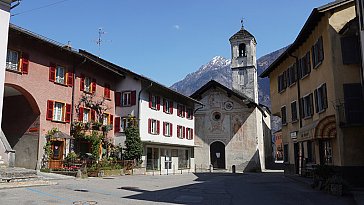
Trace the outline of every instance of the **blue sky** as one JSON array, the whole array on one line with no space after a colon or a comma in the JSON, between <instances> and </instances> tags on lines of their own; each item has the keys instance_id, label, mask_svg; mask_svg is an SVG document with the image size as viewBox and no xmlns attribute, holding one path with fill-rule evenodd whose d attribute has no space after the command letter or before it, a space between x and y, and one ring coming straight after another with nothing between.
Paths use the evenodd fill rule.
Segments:
<instances>
[{"instance_id":1,"label":"blue sky","mask_svg":"<svg viewBox=\"0 0 364 205\"><path fill-rule=\"evenodd\" d=\"M114 0L107 1L85 0L22 0L20 5L11 11L11 22L36 33L65 44L70 41L72 46L77 49L84 49L97 55L99 51L96 43L98 36L98 29L102 28L105 33L102 38L101 50L100 54L102 58L142 74L168 86L182 79L189 73L194 71L217 55L230 59L230 50L229 37L239 30L241 26L240 21L243 16L245 20L245 28L251 32L257 39L257 54L258 58L292 43L314 7L318 7L332 1L330 0L227 0Z\"/></svg>"}]
</instances>

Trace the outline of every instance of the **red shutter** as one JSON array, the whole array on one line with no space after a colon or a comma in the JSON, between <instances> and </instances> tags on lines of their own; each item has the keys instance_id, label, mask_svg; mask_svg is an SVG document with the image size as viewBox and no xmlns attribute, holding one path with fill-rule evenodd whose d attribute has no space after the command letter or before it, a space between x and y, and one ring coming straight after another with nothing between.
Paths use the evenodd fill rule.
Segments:
<instances>
[{"instance_id":1,"label":"red shutter","mask_svg":"<svg viewBox=\"0 0 364 205\"><path fill-rule=\"evenodd\" d=\"M163 112L166 112L166 101L168 100L164 99L163 100Z\"/></svg>"},{"instance_id":2,"label":"red shutter","mask_svg":"<svg viewBox=\"0 0 364 205\"><path fill-rule=\"evenodd\" d=\"M186 134L186 129L187 128L183 127L182 126L183 134L182 138L185 138Z\"/></svg>"},{"instance_id":3,"label":"red shutter","mask_svg":"<svg viewBox=\"0 0 364 205\"><path fill-rule=\"evenodd\" d=\"M46 116L46 120L51 120L53 119L53 115L54 101L50 100L48 100L47 103L47 109Z\"/></svg>"},{"instance_id":4,"label":"red shutter","mask_svg":"<svg viewBox=\"0 0 364 205\"><path fill-rule=\"evenodd\" d=\"M115 124L113 123L114 119L114 116L110 114L110 125L111 125Z\"/></svg>"},{"instance_id":5,"label":"red shutter","mask_svg":"<svg viewBox=\"0 0 364 205\"><path fill-rule=\"evenodd\" d=\"M170 135L172 138L173 134L173 125L174 124L170 123Z\"/></svg>"},{"instance_id":6,"label":"red shutter","mask_svg":"<svg viewBox=\"0 0 364 205\"><path fill-rule=\"evenodd\" d=\"M96 111L95 110L91 110L91 121L97 122L95 120L96 115Z\"/></svg>"},{"instance_id":7,"label":"red shutter","mask_svg":"<svg viewBox=\"0 0 364 205\"><path fill-rule=\"evenodd\" d=\"M81 122L83 122L83 112L84 108L82 107L80 107L79 110L79 114L78 118L79 116L78 120Z\"/></svg>"},{"instance_id":8,"label":"red shutter","mask_svg":"<svg viewBox=\"0 0 364 205\"><path fill-rule=\"evenodd\" d=\"M66 104L66 109L65 122L69 123L71 118L71 104Z\"/></svg>"},{"instance_id":9,"label":"red shutter","mask_svg":"<svg viewBox=\"0 0 364 205\"><path fill-rule=\"evenodd\" d=\"M194 135L193 129L189 129L191 130L191 139L193 139Z\"/></svg>"},{"instance_id":10,"label":"red shutter","mask_svg":"<svg viewBox=\"0 0 364 205\"><path fill-rule=\"evenodd\" d=\"M92 93L95 93L96 91L96 79L92 79L91 87L92 85L91 89Z\"/></svg>"},{"instance_id":11,"label":"red shutter","mask_svg":"<svg viewBox=\"0 0 364 205\"><path fill-rule=\"evenodd\" d=\"M23 74L28 74L29 66L29 55L26 53L22 53L22 61L21 70Z\"/></svg>"},{"instance_id":12,"label":"red shutter","mask_svg":"<svg viewBox=\"0 0 364 205\"><path fill-rule=\"evenodd\" d=\"M115 129L114 127L114 132L120 132L120 117L115 117L115 125L114 123Z\"/></svg>"},{"instance_id":13,"label":"red shutter","mask_svg":"<svg viewBox=\"0 0 364 205\"><path fill-rule=\"evenodd\" d=\"M50 67L49 72L49 81L53 82L55 81L56 69L56 65L54 63L50 63L50 65L49 69Z\"/></svg>"},{"instance_id":14,"label":"red shutter","mask_svg":"<svg viewBox=\"0 0 364 205\"><path fill-rule=\"evenodd\" d=\"M153 98L152 94L149 94L149 108L152 108L152 98Z\"/></svg>"},{"instance_id":15,"label":"red shutter","mask_svg":"<svg viewBox=\"0 0 364 205\"><path fill-rule=\"evenodd\" d=\"M160 96L157 96L157 110L160 110Z\"/></svg>"},{"instance_id":16,"label":"red shutter","mask_svg":"<svg viewBox=\"0 0 364 205\"><path fill-rule=\"evenodd\" d=\"M186 107L184 106L182 106L182 114L184 118L186 115Z\"/></svg>"},{"instance_id":17,"label":"red shutter","mask_svg":"<svg viewBox=\"0 0 364 205\"><path fill-rule=\"evenodd\" d=\"M170 101L170 114L173 114L173 101Z\"/></svg>"},{"instance_id":18,"label":"red shutter","mask_svg":"<svg viewBox=\"0 0 364 205\"><path fill-rule=\"evenodd\" d=\"M80 80L80 91L84 91L84 82L85 76L82 74L81 73Z\"/></svg>"},{"instance_id":19,"label":"red shutter","mask_svg":"<svg viewBox=\"0 0 364 205\"><path fill-rule=\"evenodd\" d=\"M166 135L166 129L165 128L166 122L163 122L163 135Z\"/></svg>"},{"instance_id":20,"label":"red shutter","mask_svg":"<svg viewBox=\"0 0 364 205\"><path fill-rule=\"evenodd\" d=\"M177 137L180 137L180 127L181 126L177 125Z\"/></svg>"},{"instance_id":21,"label":"red shutter","mask_svg":"<svg viewBox=\"0 0 364 205\"><path fill-rule=\"evenodd\" d=\"M157 121L157 134L160 134L160 121Z\"/></svg>"},{"instance_id":22,"label":"red shutter","mask_svg":"<svg viewBox=\"0 0 364 205\"><path fill-rule=\"evenodd\" d=\"M73 72L72 71L68 71L67 76L67 85L71 87L73 86L73 81L74 77L73 76Z\"/></svg>"},{"instance_id":23,"label":"red shutter","mask_svg":"<svg viewBox=\"0 0 364 205\"><path fill-rule=\"evenodd\" d=\"M115 92L115 106L121 106L121 92Z\"/></svg>"},{"instance_id":24,"label":"red shutter","mask_svg":"<svg viewBox=\"0 0 364 205\"><path fill-rule=\"evenodd\" d=\"M105 84L104 89L104 97L108 99L110 98L110 85L109 84Z\"/></svg>"},{"instance_id":25,"label":"red shutter","mask_svg":"<svg viewBox=\"0 0 364 205\"><path fill-rule=\"evenodd\" d=\"M134 105L136 105L136 91L131 91L131 103L132 107Z\"/></svg>"},{"instance_id":26,"label":"red shutter","mask_svg":"<svg viewBox=\"0 0 364 205\"><path fill-rule=\"evenodd\" d=\"M151 133L151 119L148 119L148 133L152 134Z\"/></svg>"}]
</instances>

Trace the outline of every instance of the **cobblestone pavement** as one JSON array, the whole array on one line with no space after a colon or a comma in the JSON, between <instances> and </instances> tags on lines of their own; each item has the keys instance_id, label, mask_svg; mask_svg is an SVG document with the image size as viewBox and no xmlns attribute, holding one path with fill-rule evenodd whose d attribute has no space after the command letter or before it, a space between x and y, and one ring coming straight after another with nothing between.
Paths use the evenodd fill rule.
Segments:
<instances>
[{"instance_id":1,"label":"cobblestone pavement","mask_svg":"<svg viewBox=\"0 0 364 205\"><path fill-rule=\"evenodd\" d=\"M100 204L104 205L113 204L205 204L211 205L220 204L226 205L231 204L267 204L271 205L276 204L280 205L285 204L357 204L354 197L349 195L341 197L333 196L323 192L312 189L308 186L288 178L284 177L282 173L257 173L239 174L217 173L207 174L200 173L194 174L151 176L126 176L99 178L77 179L65 179L57 181L57 185L33 187L28 187L0 190L0 204L5 205L22 204L26 205L73 204Z\"/></svg>"}]
</instances>

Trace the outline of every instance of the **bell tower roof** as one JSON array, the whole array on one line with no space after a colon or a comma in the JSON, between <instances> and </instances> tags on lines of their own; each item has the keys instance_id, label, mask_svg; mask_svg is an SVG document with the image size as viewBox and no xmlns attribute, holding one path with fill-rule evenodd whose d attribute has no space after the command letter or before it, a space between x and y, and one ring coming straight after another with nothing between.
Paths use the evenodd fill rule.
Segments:
<instances>
[{"instance_id":1,"label":"bell tower roof","mask_svg":"<svg viewBox=\"0 0 364 205\"><path fill-rule=\"evenodd\" d=\"M255 41L256 41L254 36L242 26L240 30L232 36L230 37L229 41L232 42L230 41L234 40L249 38L253 38L254 40Z\"/></svg>"}]
</instances>

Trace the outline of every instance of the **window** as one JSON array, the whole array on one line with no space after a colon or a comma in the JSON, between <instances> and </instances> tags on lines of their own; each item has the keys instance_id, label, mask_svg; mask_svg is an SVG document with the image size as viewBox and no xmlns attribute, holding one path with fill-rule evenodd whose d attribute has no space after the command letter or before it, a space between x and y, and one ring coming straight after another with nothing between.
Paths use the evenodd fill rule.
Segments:
<instances>
[{"instance_id":1,"label":"window","mask_svg":"<svg viewBox=\"0 0 364 205\"><path fill-rule=\"evenodd\" d=\"M148 130L150 134L152 134L159 135L160 131L160 121L153 119L149 119L148 122L149 120L148 125Z\"/></svg>"},{"instance_id":2,"label":"window","mask_svg":"<svg viewBox=\"0 0 364 205\"><path fill-rule=\"evenodd\" d=\"M282 125L286 125L287 124L286 111L286 106L282 106L284 107L281 107L281 111Z\"/></svg>"},{"instance_id":3,"label":"window","mask_svg":"<svg viewBox=\"0 0 364 205\"><path fill-rule=\"evenodd\" d=\"M177 107L177 115L181 117L185 117L185 106L180 104L178 104Z\"/></svg>"},{"instance_id":4,"label":"window","mask_svg":"<svg viewBox=\"0 0 364 205\"><path fill-rule=\"evenodd\" d=\"M297 101L295 101L291 103L291 118L292 122L296 122L298 120L297 105Z\"/></svg>"},{"instance_id":5,"label":"window","mask_svg":"<svg viewBox=\"0 0 364 205\"><path fill-rule=\"evenodd\" d=\"M324 141L320 141L320 150L321 164L330 165L333 163L332 146L331 141L329 140L322 140Z\"/></svg>"},{"instance_id":6,"label":"window","mask_svg":"<svg viewBox=\"0 0 364 205\"><path fill-rule=\"evenodd\" d=\"M173 132L172 130L173 128L171 127L173 127L172 123L166 122L164 122L163 125L163 135L169 137L171 137Z\"/></svg>"},{"instance_id":7,"label":"window","mask_svg":"<svg viewBox=\"0 0 364 205\"><path fill-rule=\"evenodd\" d=\"M186 128L186 139L191 140L193 139L193 129L189 128Z\"/></svg>"},{"instance_id":8,"label":"window","mask_svg":"<svg viewBox=\"0 0 364 205\"><path fill-rule=\"evenodd\" d=\"M189 150L182 149L178 149L178 168L181 169L186 169L190 168L189 157Z\"/></svg>"},{"instance_id":9,"label":"window","mask_svg":"<svg viewBox=\"0 0 364 205\"><path fill-rule=\"evenodd\" d=\"M131 92L129 91L125 92L123 92L122 95L122 105L125 106L130 106L131 104Z\"/></svg>"},{"instance_id":10,"label":"window","mask_svg":"<svg viewBox=\"0 0 364 205\"><path fill-rule=\"evenodd\" d=\"M169 114L173 114L173 101L165 99L163 101L163 110L164 112Z\"/></svg>"},{"instance_id":11,"label":"window","mask_svg":"<svg viewBox=\"0 0 364 205\"><path fill-rule=\"evenodd\" d=\"M65 85L69 86L73 86L73 73L70 71L66 71L68 70L64 67L59 65L53 64L55 63L50 63L49 72L49 81L56 83Z\"/></svg>"},{"instance_id":12,"label":"window","mask_svg":"<svg viewBox=\"0 0 364 205\"><path fill-rule=\"evenodd\" d=\"M287 84L287 72L285 71L280 75L278 77L278 92L280 92L284 90L285 88L286 90Z\"/></svg>"},{"instance_id":13,"label":"window","mask_svg":"<svg viewBox=\"0 0 364 205\"><path fill-rule=\"evenodd\" d=\"M178 125L177 128L177 137L181 139L185 138L185 127Z\"/></svg>"},{"instance_id":14,"label":"window","mask_svg":"<svg viewBox=\"0 0 364 205\"><path fill-rule=\"evenodd\" d=\"M82 74L81 73L80 86L80 90L88 93L95 93L96 91L96 79L92 79L89 77L87 77Z\"/></svg>"},{"instance_id":15,"label":"window","mask_svg":"<svg viewBox=\"0 0 364 205\"><path fill-rule=\"evenodd\" d=\"M101 121L103 125L113 125L113 115L112 115L108 113L104 113L102 117L102 121Z\"/></svg>"},{"instance_id":16,"label":"window","mask_svg":"<svg viewBox=\"0 0 364 205\"><path fill-rule=\"evenodd\" d=\"M121 132L125 132L125 131L130 125L130 123L129 118L125 117L123 118L121 118Z\"/></svg>"},{"instance_id":17,"label":"window","mask_svg":"<svg viewBox=\"0 0 364 205\"><path fill-rule=\"evenodd\" d=\"M246 48L246 44L242 43L240 44L239 45L239 57L246 57L247 55Z\"/></svg>"},{"instance_id":18,"label":"window","mask_svg":"<svg viewBox=\"0 0 364 205\"><path fill-rule=\"evenodd\" d=\"M355 35L349 35L343 36L340 38L341 42L341 48L342 60L344 65L357 64L361 63L360 62L360 49L359 36Z\"/></svg>"},{"instance_id":19,"label":"window","mask_svg":"<svg viewBox=\"0 0 364 205\"><path fill-rule=\"evenodd\" d=\"M156 110L160 110L160 97L152 94L150 94L149 99L149 107Z\"/></svg>"},{"instance_id":20,"label":"window","mask_svg":"<svg viewBox=\"0 0 364 205\"><path fill-rule=\"evenodd\" d=\"M284 159L284 162L288 162L289 160L288 158L289 154L288 150L289 152L288 147L289 149L288 144L284 144L284 146L283 150L284 154L283 153L284 157L283 155Z\"/></svg>"},{"instance_id":21,"label":"window","mask_svg":"<svg viewBox=\"0 0 364 205\"><path fill-rule=\"evenodd\" d=\"M327 95L326 84L321 85L319 88L314 91L315 97L315 102L316 112L318 113L324 110L328 107L327 100Z\"/></svg>"},{"instance_id":22,"label":"window","mask_svg":"<svg viewBox=\"0 0 364 205\"><path fill-rule=\"evenodd\" d=\"M315 154L314 149L314 143L313 145L312 141L307 141L307 163L308 161L310 163L315 162L314 157L314 152Z\"/></svg>"},{"instance_id":23,"label":"window","mask_svg":"<svg viewBox=\"0 0 364 205\"><path fill-rule=\"evenodd\" d=\"M299 60L300 72L300 77L301 79L308 75L311 71L310 53L311 52L307 52L305 56Z\"/></svg>"},{"instance_id":24,"label":"window","mask_svg":"<svg viewBox=\"0 0 364 205\"><path fill-rule=\"evenodd\" d=\"M186 118L189 119L193 119L193 109L191 108L187 108L186 111Z\"/></svg>"},{"instance_id":25,"label":"window","mask_svg":"<svg viewBox=\"0 0 364 205\"><path fill-rule=\"evenodd\" d=\"M322 36L320 36L317 41L312 47L311 49L312 51L312 57L313 67L316 68L321 64L324 58L323 43L323 41Z\"/></svg>"},{"instance_id":26,"label":"window","mask_svg":"<svg viewBox=\"0 0 364 205\"><path fill-rule=\"evenodd\" d=\"M55 82L62 84L65 84L65 68L60 66L57 66L56 71L56 77Z\"/></svg>"},{"instance_id":27,"label":"window","mask_svg":"<svg viewBox=\"0 0 364 205\"><path fill-rule=\"evenodd\" d=\"M297 80L297 68L295 64L291 65L287 70L287 80L288 86L290 86L296 82Z\"/></svg>"},{"instance_id":28,"label":"window","mask_svg":"<svg viewBox=\"0 0 364 205\"><path fill-rule=\"evenodd\" d=\"M19 64L19 53L15 51L8 49L7 52L6 65L6 69L17 71L20 69Z\"/></svg>"},{"instance_id":29,"label":"window","mask_svg":"<svg viewBox=\"0 0 364 205\"><path fill-rule=\"evenodd\" d=\"M312 116L313 114L313 95L312 93L302 98L301 99L301 116L304 118L308 118Z\"/></svg>"},{"instance_id":30,"label":"window","mask_svg":"<svg viewBox=\"0 0 364 205\"><path fill-rule=\"evenodd\" d=\"M90 121L90 110L88 109L84 109L83 112L83 123L86 123Z\"/></svg>"},{"instance_id":31,"label":"window","mask_svg":"<svg viewBox=\"0 0 364 205\"><path fill-rule=\"evenodd\" d=\"M364 113L364 107L362 95L362 87L360 83L355 83L351 84L345 84L343 85L344 95L344 110L345 108L343 119L348 124L360 124L364 122L363 111Z\"/></svg>"},{"instance_id":32,"label":"window","mask_svg":"<svg viewBox=\"0 0 364 205\"><path fill-rule=\"evenodd\" d=\"M47 107L46 120L52 121L65 122L70 122L71 112L71 106L72 105L61 102L54 101L52 100L48 100L47 103Z\"/></svg>"}]
</instances>

